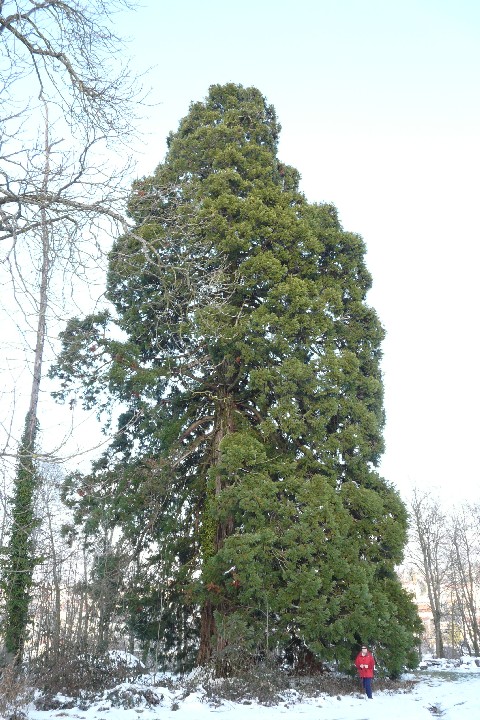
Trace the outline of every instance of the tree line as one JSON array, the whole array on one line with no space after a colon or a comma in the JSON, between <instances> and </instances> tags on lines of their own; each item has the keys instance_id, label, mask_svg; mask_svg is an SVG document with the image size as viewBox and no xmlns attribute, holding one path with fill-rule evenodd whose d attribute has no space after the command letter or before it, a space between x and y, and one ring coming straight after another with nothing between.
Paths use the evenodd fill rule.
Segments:
<instances>
[{"instance_id":1,"label":"tree line","mask_svg":"<svg viewBox=\"0 0 480 720\"><path fill-rule=\"evenodd\" d=\"M85 7L52 1L7 13L8 3L2 3L1 34L13 59L19 34L28 65L39 82L45 143L20 164L20 177L3 176L2 215L9 263L21 242L34 242L36 321L32 391L23 434L17 445L11 498L7 504L2 567L3 629L7 657L19 662L27 651L57 657L65 646L103 651L120 638L176 669L212 662L219 674L233 673L238 662L254 663L272 655L297 667L308 662L334 662L346 669L361 642L373 646L380 666L393 677L417 662L420 625L415 606L396 574L407 539L407 510L395 488L377 471L383 448L383 386L380 366L383 329L366 296L371 284L362 237L343 229L333 204L309 203L299 188L300 174L277 157L280 126L275 111L258 89L232 84L211 86L205 100L194 102L169 138L167 154L151 176L133 180L122 210L119 187L85 159L96 140L119 136L119 76L106 85L88 48L116 38L99 31ZM55 262L65 274L78 268L73 262L109 228L113 230L107 261L104 303L91 314L79 312L65 324L50 374L59 402L80 404L98 414L111 440L88 473L72 472L59 482L40 446L38 398ZM72 128L84 127L83 150L71 177L64 161L55 167L48 104L60 92L50 62L71 92L66 108ZM56 483L67 521L57 528L48 492ZM2 138L4 168L10 168L9 143L15 150L16 130ZM84 40L67 55L66 39L81 29ZM93 198L85 194L86 177L95 179ZM59 228L65 251L56 252ZM11 73L4 82L10 87L16 79Z\"/></svg>"}]
</instances>

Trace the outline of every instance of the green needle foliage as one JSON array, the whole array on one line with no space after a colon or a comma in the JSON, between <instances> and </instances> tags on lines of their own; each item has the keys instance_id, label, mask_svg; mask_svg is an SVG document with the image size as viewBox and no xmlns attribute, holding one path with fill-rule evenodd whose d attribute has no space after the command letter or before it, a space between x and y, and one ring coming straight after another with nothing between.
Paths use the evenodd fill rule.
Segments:
<instances>
[{"instance_id":1,"label":"green needle foliage","mask_svg":"<svg viewBox=\"0 0 480 720\"><path fill-rule=\"evenodd\" d=\"M380 365L383 331L374 310L365 302L371 279L364 262L365 246L360 236L343 230L333 205L308 203L298 189L299 173L277 160L278 124L274 110L256 89L230 84L212 87L205 101L192 104L176 133L169 135L167 157L151 176L133 184L130 205L135 230L117 240L110 254L107 296L114 311L71 321L63 334L64 348L53 371L62 382L61 397L66 398L78 380L85 404L105 411L115 401L123 404L119 435L89 476L71 479L82 494L77 516L92 532L104 521L119 526L137 554L150 549L142 567L164 592L160 622L173 650L194 645L198 631L198 662L208 662L213 655L223 672L231 670L237 658L256 658L275 651L299 663L306 653L348 667L360 641L375 646L377 658L392 675L414 662L419 621L394 572L406 540L406 510L397 493L375 470L383 451L383 391ZM152 612L143 629L152 636ZM184 608L184 621L179 622L178 607Z\"/></svg>"}]
</instances>

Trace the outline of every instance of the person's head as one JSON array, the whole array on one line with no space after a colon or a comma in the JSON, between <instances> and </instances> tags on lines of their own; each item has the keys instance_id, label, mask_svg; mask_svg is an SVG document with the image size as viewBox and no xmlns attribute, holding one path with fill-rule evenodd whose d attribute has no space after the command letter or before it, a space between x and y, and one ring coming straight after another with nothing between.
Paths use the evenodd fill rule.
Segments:
<instances>
[{"instance_id":1,"label":"person's head","mask_svg":"<svg viewBox=\"0 0 480 720\"><path fill-rule=\"evenodd\" d=\"M368 650L367 646L363 645L361 649L361 651L362 655L366 655L368 651Z\"/></svg>"}]
</instances>

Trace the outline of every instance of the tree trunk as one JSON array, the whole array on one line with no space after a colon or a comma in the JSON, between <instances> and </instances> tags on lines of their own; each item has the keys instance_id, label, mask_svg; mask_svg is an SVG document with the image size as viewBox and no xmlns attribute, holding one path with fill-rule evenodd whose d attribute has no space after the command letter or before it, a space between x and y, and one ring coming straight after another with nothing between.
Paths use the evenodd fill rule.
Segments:
<instances>
[{"instance_id":1,"label":"tree trunk","mask_svg":"<svg viewBox=\"0 0 480 720\"><path fill-rule=\"evenodd\" d=\"M225 648L226 643L217 630L214 615L215 609L222 613L222 601L214 605L210 599L206 599L201 611L200 645L197 657L198 664L205 664L210 661L214 651L219 652ZM225 436L234 431L233 406L233 399L226 393L224 396L219 398L216 409L215 430L212 443L212 458L211 467L218 467L221 462L221 443ZM215 534L212 554L216 554L223 545L225 540L234 531L234 520L232 516L223 521L219 521L215 518L209 518L210 521L215 521ZM222 475L218 471L215 481L215 497L219 496L225 485L222 481ZM212 640L216 635L216 647L214 647Z\"/></svg>"}]
</instances>

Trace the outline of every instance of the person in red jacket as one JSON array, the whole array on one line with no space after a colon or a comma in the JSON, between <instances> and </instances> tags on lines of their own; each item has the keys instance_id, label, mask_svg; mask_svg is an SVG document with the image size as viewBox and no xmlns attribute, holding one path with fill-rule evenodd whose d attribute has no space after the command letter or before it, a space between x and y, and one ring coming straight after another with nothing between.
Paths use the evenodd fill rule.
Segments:
<instances>
[{"instance_id":1,"label":"person in red jacket","mask_svg":"<svg viewBox=\"0 0 480 720\"><path fill-rule=\"evenodd\" d=\"M362 646L360 653L356 657L355 662L359 675L362 681L364 691L369 699L372 699L372 680L374 676L375 661L373 655L368 650L367 646Z\"/></svg>"}]
</instances>

